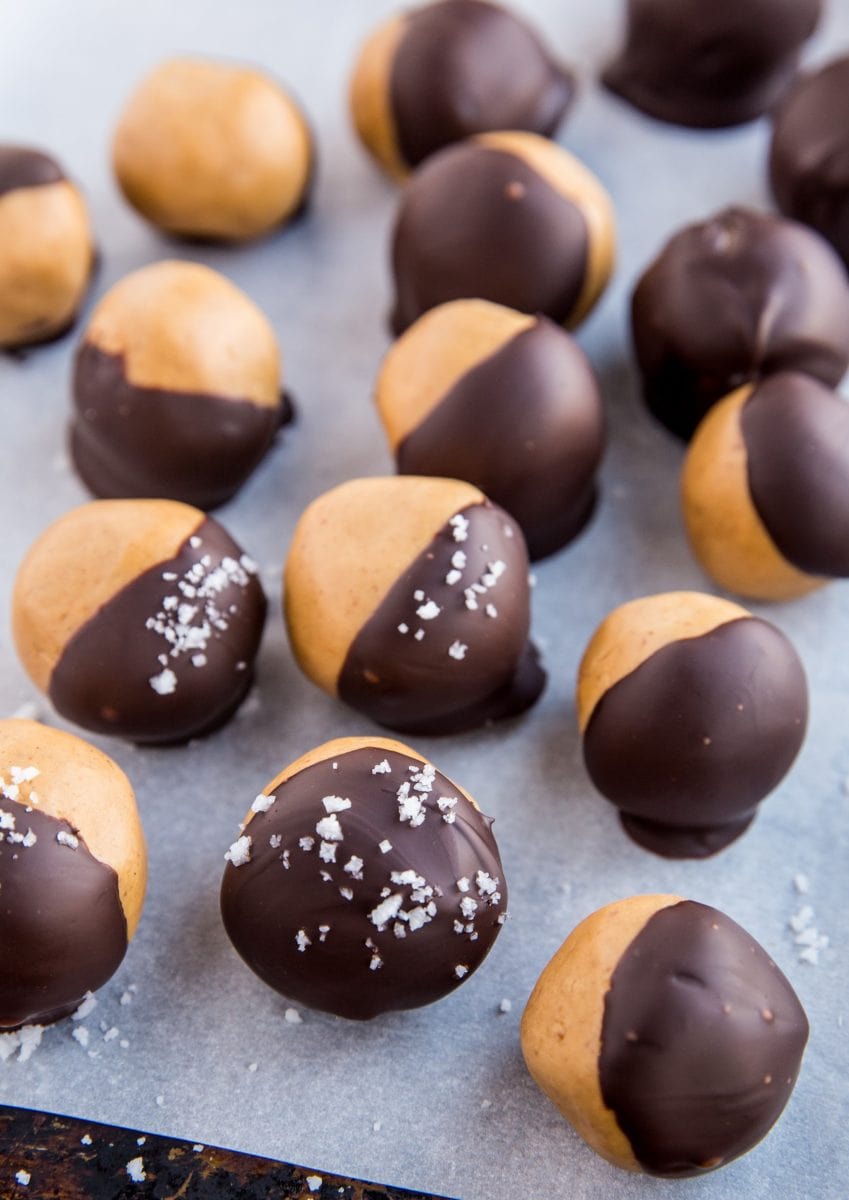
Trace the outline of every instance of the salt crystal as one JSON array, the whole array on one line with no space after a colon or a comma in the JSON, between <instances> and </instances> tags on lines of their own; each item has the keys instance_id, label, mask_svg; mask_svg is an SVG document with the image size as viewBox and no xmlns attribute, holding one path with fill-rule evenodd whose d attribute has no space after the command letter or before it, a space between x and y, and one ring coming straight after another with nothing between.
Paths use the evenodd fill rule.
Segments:
<instances>
[{"instance_id":1,"label":"salt crystal","mask_svg":"<svg viewBox=\"0 0 849 1200\"><path fill-rule=\"evenodd\" d=\"M129 1161L126 1165L126 1172L130 1178L135 1183L140 1183L145 1181L146 1177L146 1173L144 1169L143 1158L139 1156Z\"/></svg>"}]
</instances>

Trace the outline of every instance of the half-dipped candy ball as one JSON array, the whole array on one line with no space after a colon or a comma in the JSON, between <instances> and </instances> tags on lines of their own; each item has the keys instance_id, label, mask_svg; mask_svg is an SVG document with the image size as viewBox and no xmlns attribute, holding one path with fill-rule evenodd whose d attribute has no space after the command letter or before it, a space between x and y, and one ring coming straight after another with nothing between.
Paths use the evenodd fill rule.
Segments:
<instances>
[{"instance_id":1,"label":"half-dipped candy ball","mask_svg":"<svg viewBox=\"0 0 849 1200\"><path fill-rule=\"evenodd\" d=\"M99 497L161 497L185 501L207 510L230 500L264 455L286 414L281 397L281 364L276 338L267 318L242 291L209 267L185 262L163 261L132 273L113 287L97 305L76 356L73 382L74 414L71 430L71 449L76 468L92 492Z\"/></svg>"},{"instance_id":2,"label":"half-dipped candy ball","mask_svg":"<svg viewBox=\"0 0 849 1200\"><path fill-rule=\"evenodd\" d=\"M829 240L849 266L849 124L844 117L849 107L849 56L843 56L801 79L787 96L775 114L769 162L770 183L779 208L786 215L809 224Z\"/></svg>"},{"instance_id":3,"label":"half-dipped candy ball","mask_svg":"<svg viewBox=\"0 0 849 1200\"><path fill-rule=\"evenodd\" d=\"M507 129L524 130L552 137L574 95L573 77L555 62L535 32L518 16L490 0L438 0L391 17L375 29L360 51L351 86L352 116L362 143L386 172L400 179L437 149L477 133Z\"/></svg>"},{"instance_id":4,"label":"half-dipped candy ball","mask_svg":"<svg viewBox=\"0 0 849 1200\"><path fill-rule=\"evenodd\" d=\"M94 261L94 243L89 217L82 195L54 159L41 151L17 145L0 144L0 348L14 348L46 341L64 333L73 322L87 290Z\"/></svg>"},{"instance_id":5,"label":"half-dipped candy ball","mask_svg":"<svg viewBox=\"0 0 849 1200\"><path fill-rule=\"evenodd\" d=\"M0 720L0 1031L57 1020L76 1010L85 996L103 986L121 964L140 917L146 882L146 848L131 784L119 767L102 752L73 735L27 720Z\"/></svg>"},{"instance_id":6,"label":"half-dipped candy ball","mask_svg":"<svg viewBox=\"0 0 849 1200\"><path fill-rule=\"evenodd\" d=\"M601 397L592 367L575 340L545 317L527 315L484 300L458 300L430 310L396 341L385 358L375 389L378 408L401 474L446 476L470 481L513 516L522 528L532 559L551 554L576 536L590 517L596 500L596 471L603 452L605 433Z\"/></svg>"},{"instance_id":7,"label":"half-dipped candy ball","mask_svg":"<svg viewBox=\"0 0 849 1200\"><path fill-rule=\"evenodd\" d=\"M824 0L684 0L627 0L627 36L622 52L604 73L605 85L646 114L674 124L704 128L732 126L746 122L770 110L792 80L802 46L817 27Z\"/></svg>"},{"instance_id":8,"label":"half-dipped candy ball","mask_svg":"<svg viewBox=\"0 0 849 1200\"><path fill-rule=\"evenodd\" d=\"M528 639L530 616L527 551L518 524L476 488L456 480L404 476L352 480L318 497L299 518L285 566L285 615L293 651L304 673L325 690L389 728L424 734L452 733L524 711L538 699L546 680L535 649Z\"/></svg>"},{"instance_id":9,"label":"half-dipped candy ball","mask_svg":"<svg viewBox=\"0 0 849 1200\"><path fill-rule=\"evenodd\" d=\"M618 808L624 829L638 844L662 856L702 858L717 852L739 837L753 820L758 803L778 785L794 761L805 735L808 708L806 676L796 651L780 629L727 600L691 591L649 596L624 604L608 615L595 632L579 666L577 705L585 765L597 789Z\"/></svg>"},{"instance_id":10,"label":"half-dipped candy ball","mask_svg":"<svg viewBox=\"0 0 849 1200\"><path fill-rule=\"evenodd\" d=\"M194 507L166 500L99 500L70 511L49 527L33 544L17 573L13 597L13 630L19 657L31 678L64 717L88 729L142 743L176 743L218 727L232 715L248 691L267 607L254 563L220 524Z\"/></svg>"},{"instance_id":11,"label":"half-dipped candy ball","mask_svg":"<svg viewBox=\"0 0 849 1200\"><path fill-rule=\"evenodd\" d=\"M733 207L675 234L639 280L632 301L633 338L649 411L679 437L689 438L709 407L732 390L778 370L801 371L835 387L849 365L849 283L841 259L821 236L795 221Z\"/></svg>"},{"instance_id":12,"label":"half-dipped candy ball","mask_svg":"<svg viewBox=\"0 0 849 1200\"><path fill-rule=\"evenodd\" d=\"M608 904L581 922L542 971L522 1018L521 1037L526 1064L536 1083L594 1150L618 1167L665 1177L698 1176L727 1164L757 1145L779 1118L795 1085L808 1035L808 1019L790 983L760 945L744 929L716 908L672 895L642 895Z\"/></svg>"},{"instance_id":13,"label":"half-dipped candy ball","mask_svg":"<svg viewBox=\"0 0 849 1200\"><path fill-rule=\"evenodd\" d=\"M167 232L182 237L220 240L242 240L261 236L293 219L303 205L312 179L314 154L310 130L300 107L279 84L255 69L196 58L174 58L161 63L139 84L123 111L113 139L113 164L117 180L127 200L147 219Z\"/></svg>"},{"instance_id":14,"label":"half-dipped candy ball","mask_svg":"<svg viewBox=\"0 0 849 1200\"><path fill-rule=\"evenodd\" d=\"M485 133L439 151L418 168L403 191L394 230L392 256L396 295L392 326L397 335L429 309L448 300L478 297L533 314L542 313L557 323L575 327L587 315L603 292L613 267L615 232L612 202L597 178L576 158L543 136L520 132Z\"/></svg>"},{"instance_id":15,"label":"half-dipped candy ball","mask_svg":"<svg viewBox=\"0 0 849 1200\"><path fill-rule=\"evenodd\" d=\"M691 548L705 569L723 588L760 600L785 600L806 594L833 578L849 576L849 406L843 398L811 377L791 372L781 372L737 390L713 407L700 425L688 449L682 476L682 505Z\"/></svg>"},{"instance_id":16,"label":"half-dipped candy ball","mask_svg":"<svg viewBox=\"0 0 849 1200\"><path fill-rule=\"evenodd\" d=\"M292 1000L351 1019L369 1019L383 1012L422 1006L444 997L476 970L490 950L505 919L507 895L503 871L490 822L470 797L413 749L385 738L353 737L331 741L305 754L275 777L252 803L239 837L230 848L221 891L221 908L226 931L243 960L270 986Z\"/></svg>"}]
</instances>

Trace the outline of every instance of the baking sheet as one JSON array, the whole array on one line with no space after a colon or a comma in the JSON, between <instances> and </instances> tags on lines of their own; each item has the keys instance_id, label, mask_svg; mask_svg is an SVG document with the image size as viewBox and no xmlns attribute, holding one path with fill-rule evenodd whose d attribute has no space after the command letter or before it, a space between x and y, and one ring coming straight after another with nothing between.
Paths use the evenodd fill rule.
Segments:
<instances>
[{"instance_id":1,"label":"baking sheet","mask_svg":"<svg viewBox=\"0 0 849 1200\"><path fill-rule=\"evenodd\" d=\"M87 190L103 259L90 304L127 271L164 256L200 260L226 272L264 307L278 331L301 416L246 488L218 515L259 563L272 603L255 693L227 729L182 749L144 750L95 738L126 769L136 787L151 851L148 899L139 931L119 972L85 1019L48 1028L34 1053L0 1062L1 1100L157 1131L474 1200L666 1196L845 1198L849 1056L847 922L849 737L849 585L842 583L783 607L759 608L791 636L805 661L812 689L811 729L797 765L742 840L707 863L665 862L638 849L620 832L614 811L592 791L582 768L571 694L577 661L594 626L611 607L634 596L667 589L709 587L685 548L676 501L680 449L639 407L628 350L626 308L633 279L672 229L730 202L765 206L765 124L697 135L650 122L600 91L591 80L618 40L619 0L530 0L520 4L582 77L583 91L560 139L593 167L614 194L622 253L615 281L579 337L600 373L611 423L599 513L581 541L536 568L534 627L551 675L547 693L526 719L469 735L415 743L492 813L511 891L511 919L482 970L437 1006L358 1025L301 1009L299 1025L285 1020L286 1004L244 969L224 936L216 906L223 856L252 797L282 766L323 739L377 730L302 679L287 649L277 601L282 562L297 515L316 494L349 477L392 470L369 393L386 341L385 316L391 301L386 250L396 193L372 168L350 134L345 105L347 77L359 40L394 4L241 0L240 5L158 0L139 6L100 0L9 0L0 11L0 138L37 143L55 152ZM676 892L720 906L759 939L793 981L811 1017L812 1037L798 1086L778 1129L751 1155L697 1184L660 1182L619 1172L589 1152L530 1081L521 1061L517 1030L522 1007L541 968L577 921L612 898L651 890ZM129 88L155 62L174 51L224 55L265 66L299 93L319 135L320 174L311 216L281 237L240 249L197 249L161 239L123 204L109 175L107 148L111 128ZM19 360L0 361L0 430L3 452L0 618L0 714L34 703L58 726L19 668L6 631L12 576L28 545L48 522L87 497L68 466L64 443L72 337ZM815 965L800 962L788 921L806 903L815 911L809 922L832 940ZM849 45L849 5L835 0L809 55L816 62ZM0 1148L0 1194L15 1172ZM793 883L798 873L810 881L806 896Z\"/></svg>"}]
</instances>

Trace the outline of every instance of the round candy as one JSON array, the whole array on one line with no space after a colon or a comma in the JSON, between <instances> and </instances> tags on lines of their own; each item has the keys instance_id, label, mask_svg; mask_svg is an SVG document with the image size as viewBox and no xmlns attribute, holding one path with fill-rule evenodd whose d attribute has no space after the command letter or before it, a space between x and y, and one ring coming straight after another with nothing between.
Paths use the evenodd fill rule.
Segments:
<instances>
[{"instance_id":1,"label":"round candy","mask_svg":"<svg viewBox=\"0 0 849 1200\"><path fill-rule=\"evenodd\" d=\"M31 678L64 717L88 729L147 743L179 742L219 727L233 714L248 691L267 607L255 565L220 524L192 506L165 500L99 500L70 511L49 527L32 545L18 572L13 593L13 632L19 656Z\"/></svg>"},{"instance_id":2,"label":"round candy","mask_svg":"<svg viewBox=\"0 0 849 1200\"><path fill-rule=\"evenodd\" d=\"M132 787L121 769L99 750L71 734L27 720L0 720L0 911L2 915L0 966L0 1031L58 1020L76 1010L87 994L105 984L121 964L140 917L146 882L146 849Z\"/></svg>"},{"instance_id":3,"label":"round candy","mask_svg":"<svg viewBox=\"0 0 849 1200\"><path fill-rule=\"evenodd\" d=\"M604 83L638 109L658 119L680 125L707 128L740 125L768 111L787 88L795 72L801 48L817 26L823 5L821 0L683 0L627 0L627 38L620 56L604 71Z\"/></svg>"},{"instance_id":4,"label":"round candy","mask_svg":"<svg viewBox=\"0 0 849 1200\"><path fill-rule=\"evenodd\" d=\"M758 383L737 390L712 408L697 430L687 454L682 475L682 498L686 529L694 553L708 573L725 589L760 600L785 600L800 596L828 582L829 578L849 576L849 406L840 396L809 376L782 371Z\"/></svg>"},{"instance_id":5,"label":"round candy","mask_svg":"<svg viewBox=\"0 0 849 1200\"><path fill-rule=\"evenodd\" d=\"M351 480L317 498L299 518L285 567L285 617L294 654L304 673L325 690L389 728L421 734L452 733L524 711L538 699L546 680L535 649L528 639L530 616L527 551L517 523L473 486L454 480L405 476Z\"/></svg>"},{"instance_id":6,"label":"round candy","mask_svg":"<svg viewBox=\"0 0 849 1200\"><path fill-rule=\"evenodd\" d=\"M795 1084L808 1035L807 1017L790 983L758 943L744 929L715 908L671 895L642 895L608 904L579 924L542 972L526 1007L521 1024L522 1049L532 1078L595 1151L618 1167L665 1177L698 1176L728 1163L754 1147L779 1119Z\"/></svg>"},{"instance_id":7,"label":"round candy","mask_svg":"<svg viewBox=\"0 0 849 1200\"><path fill-rule=\"evenodd\" d=\"M804 740L808 707L805 671L791 643L775 626L727 600L690 591L649 596L624 604L609 614L595 632L580 663L576 700L586 768L598 790L618 808L625 831L641 846L663 856L702 858L719 851L740 836L753 820L758 803L777 786L791 766Z\"/></svg>"},{"instance_id":8,"label":"round candy","mask_svg":"<svg viewBox=\"0 0 849 1200\"><path fill-rule=\"evenodd\" d=\"M0 147L0 350L43 342L61 335L72 325L89 284L94 261L93 237L87 210L79 189L68 180L56 160L37 150L3 143Z\"/></svg>"},{"instance_id":9,"label":"round candy","mask_svg":"<svg viewBox=\"0 0 849 1200\"><path fill-rule=\"evenodd\" d=\"M280 357L275 335L267 319L248 297L221 275L205 266L166 260L134 272L113 287L98 304L76 354L73 384L75 412L71 432L71 449L76 468L92 492L99 497L166 497L209 509L229 501L264 455L285 416L281 400Z\"/></svg>"},{"instance_id":10,"label":"round candy","mask_svg":"<svg viewBox=\"0 0 849 1200\"><path fill-rule=\"evenodd\" d=\"M352 737L331 741L307 753L276 776L253 802L239 837L229 849L221 893L222 918L231 941L248 966L271 987L296 1002L352 1019L369 1019L383 1012L427 1005L452 991L483 962L505 920L507 896L499 853L490 828L492 822L466 793L411 748L385 738Z\"/></svg>"},{"instance_id":11,"label":"round candy","mask_svg":"<svg viewBox=\"0 0 849 1200\"><path fill-rule=\"evenodd\" d=\"M849 284L843 264L827 242L803 224L734 207L674 235L639 280L632 301L633 336L646 402L651 412L677 436L688 439L710 406L735 388L778 370L799 370L835 387L849 365Z\"/></svg>"},{"instance_id":12,"label":"round candy","mask_svg":"<svg viewBox=\"0 0 849 1200\"><path fill-rule=\"evenodd\" d=\"M444 476L467 480L513 515L523 530L532 559L542 557L562 547L581 531L594 509L596 493L595 475L603 452L605 435L602 401L592 367L575 340L547 318L527 315L482 300L457 300L428 311L389 349L377 381L376 400L400 473Z\"/></svg>"},{"instance_id":13,"label":"round candy","mask_svg":"<svg viewBox=\"0 0 849 1200\"><path fill-rule=\"evenodd\" d=\"M480 132L513 129L553 136L574 95L573 77L556 63L533 30L518 16L489 0L438 0L390 18L374 30L360 51L351 85L351 105L355 126L364 145L383 169L399 180L437 149Z\"/></svg>"},{"instance_id":14,"label":"round candy","mask_svg":"<svg viewBox=\"0 0 849 1200\"><path fill-rule=\"evenodd\" d=\"M615 234L612 202L598 180L580 161L544 137L532 133L500 132L482 134L433 154L414 174L403 191L394 230L392 259L397 298L391 324L398 335L427 310L452 299L482 298L533 314L542 313L559 324L575 327L588 314L605 288L613 266Z\"/></svg>"},{"instance_id":15,"label":"round candy","mask_svg":"<svg viewBox=\"0 0 849 1200\"><path fill-rule=\"evenodd\" d=\"M139 85L123 111L113 139L113 164L117 180L127 200L148 220L171 234L190 238L240 240L261 236L291 220L303 207L312 180L314 157L311 134L301 109L280 85L256 70L202 59L176 58L161 63Z\"/></svg>"},{"instance_id":16,"label":"round candy","mask_svg":"<svg viewBox=\"0 0 849 1200\"><path fill-rule=\"evenodd\" d=\"M802 78L787 96L776 113L769 162L770 181L779 208L786 215L809 224L829 240L849 266L849 125L844 117L849 105L849 60L848 56L833 61L818 71Z\"/></svg>"}]
</instances>

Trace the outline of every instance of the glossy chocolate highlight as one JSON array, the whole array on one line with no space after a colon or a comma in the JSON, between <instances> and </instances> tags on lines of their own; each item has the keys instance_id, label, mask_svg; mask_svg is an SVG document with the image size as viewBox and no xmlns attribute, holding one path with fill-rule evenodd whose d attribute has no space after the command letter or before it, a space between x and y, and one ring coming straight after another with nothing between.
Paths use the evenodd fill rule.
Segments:
<instances>
[{"instance_id":1,"label":"glossy chocolate highlight","mask_svg":"<svg viewBox=\"0 0 849 1200\"><path fill-rule=\"evenodd\" d=\"M707 857L729 844L743 832L754 816L758 802L776 787L790 767L802 745L807 721L807 686L803 666L788 639L774 626L756 617L730 621L701 636L673 641L651 655L636 669L609 688L594 709L583 737L584 758L589 773L600 792L620 809L625 830L643 847L666 857Z\"/></svg>"},{"instance_id":2,"label":"glossy chocolate highlight","mask_svg":"<svg viewBox=\"0 0 849 1200\"><path fill-rule=\"evenodd\" d=\"M532 560L552 554L578 535L592 514L596 499L595 474L604 449L605 431L601 400L592 368L577 344L545 317L539 319L461 377L417 427L400 444L397 451L398 470L403 474L437 475L468 480L511 514L521 526Z\"/></svg>"},{"instance_id":3,"label":"glossy chocolate highlight","mask_svg":"<svg viewBox=\"0 0 849 1200\"><path fill-rule=\"evenodd\" d=\"M588 262L588 231L579 207L566 198L516 155L472 142L441 150L420 167L405 189L394 231L392 256L397 298L390 325L397 336L431 307L449 300L474 297L494 301L524 312L545 314L560 325L568 320L582 293Z\"/></svg>"},{"instance_id":4,"label":"glossy chocolate highlight","mask_svg":"<svg viewBox=\"0 0 849 1200\"><path fill-rule=\"evenodd\" d=\"M124 357L105 353L90 342L83 342L76 355L73 386L75 410L70 429L70 446L75 468L96 497L160 497L183 501L207 510L220 506L232 497L268 451L285 416L285 409L257 404L245 399L136 386L127 377Z\"/></svg>"},{"instance_id":5,"label":"glossy chocolate highlight","mask_svg":"<svg viewBox=\"0 0 849 1200\"><path fill-rule=\"evenodd\" d=\"M671 1177L697 1176L723 1165L746 1152L765 1136L783 1111L795 1083L808 1035L807 1017L789 982L757 942L732 920L714 908L689 900L656 911L625 951L613 973L605 1001L599 1065L601 1092L641 1165L650 1173Z\"/></svg>"},{"instance_id":6,"label":"glossy chocolate highlight","mask_svg":"<svg viewBox=\"0 0 849 1200\"><path fill-rule=\"evenodd\" d=\"M87 992L97 990L114 974L124 957L128 945L126 921L120 900L116 871L92 856L79 833L66 822L0 795L0 904L3 952L0 956L0 1030L55 1021L76 1010Z\"/></svg>"},{"instance_id":7,"label":"glossy chocolate highlight","mask_svg":"<svg viewBox=\"0 0 849 1200\"><path fill-rule=\"evenodd\" d=\"M365 1020L384 1012L427 1005L454 990L485 958L505 919L507 896L499 854L487 818L443 775L419 760L380 748L363 747L308 766L279 785L266 811L257 811L245 828L245 837L231 849L221 891L221 909L226 932L244 960L268 985L292 1000L351 1019Z\"/></svg>"},{"instance_id":8,"label":"glossy chocolate highlight","mask_svg":"<svg viewBox=\"0 0 849 1200\"><path fill-rule=\"evenodd\" d=\"M467 507L450 520L396 582L354 638L339 674L338 695L347 703L390 729L419 734L448 734L475 727L487 721L520 714L537 700L547 681L535 647L528 640L530 617L527 577L528 559L520 529L506 513L488 503Z\"/></svg>"},{"instance_id":9,"label":"glossy chocolate highlight","mask_svg":"<svg viewBox=\"0 0 849 1200\"><path fill-rule=\"evenodd\" d=\"M531 28L500 6L478 0L444 0L421 7L409 14L393 62L390 78L390 103L401 155L413 167L444 146L486 130L524 130L552 137L574 96L574 77L555 64Z\"/></svg>"},{"instance_id":10,"label":"glossy chocolate highlight","mask_svg":"<svg viewBox=\"0 0 849 1200\"><path fill-rule=\"evenodd\" d=\"M219 524L206 519L173 557L144 572L119 592L71 637L52 672L49 697L60 714L89 730L151 744L179 743L218 728L232 715L248 691L265 618L266 601L253 564Z\"/></svg>"}]
</instances>

